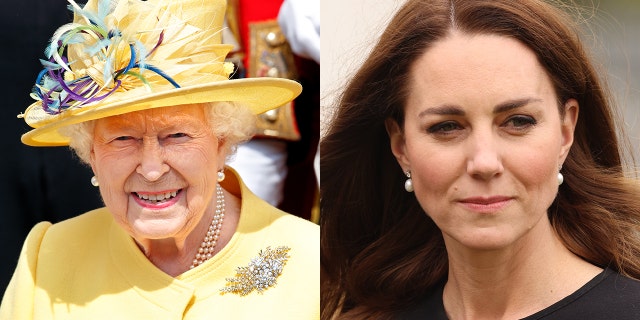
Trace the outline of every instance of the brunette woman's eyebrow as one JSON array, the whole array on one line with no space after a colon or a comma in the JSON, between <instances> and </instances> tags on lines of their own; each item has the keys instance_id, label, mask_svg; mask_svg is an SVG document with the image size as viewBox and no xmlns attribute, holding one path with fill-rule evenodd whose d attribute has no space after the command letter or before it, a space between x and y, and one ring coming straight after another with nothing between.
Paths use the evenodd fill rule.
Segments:
<instances>
[{"instance_id":1,"label":"brunette woman's eyebrow","mask_svg":"<svg viewBox=\"0 0 640 320\"><path fill-rule=\"evenodd\" d=\"M525 106L533 102L540 102L543 100L536 98L523 98L519 99L509 100L498 104L494 109L492 113L497 114L505 112Z\"/></svg>"},{"instance_id":2,"label":"brunette woman's eyebrow","mask_svg":"<svg viewBox=\"0 0 640 320\"><path fill-rule=\"evenodd\" d=\"M445 105L447 104L435 107L433 107L429 108L422 111L418 114L419 119L420 118L426 115L450 115L461 116L465 115L465 114L464 110L460 107L456 105Z\"/></svg>"},{"instance_id":3,"label":"brunette woman's eyebrow","mask_svg":"<svg viewBox=\"0 0 640 320\"><path fill-rule=\"evenodd\" d=\"M459 106L452 104L445 104L435 107L428 108L422 111L418 114L418 118L421 118L427 115L452 116L464 116L465 114L464 110ZM533 102L540 102L543 100L536 98L521 98L519 99L508 100L499 104L493 108L493 113L497 114L509 111L515 109L523 107Z\"/></svg>"},{"instance_id":4,"label":"brunette woman's eyebrow","mask_svg":"<svg viewBox=\"0 0 640 320\"><path fill-rule=\"evenodd\" d=\"M426 115L444 115L465 116L465 111L459 106L451 104L445 104L439 106L427 108L419 113L418 116L420 118ZM521 98L517 99L508 100L499 104L494 107L493 113L497 114L505 112L525 106L533 102L540 102L543 100L536 98Z\"/></svg>"}]
</instances>

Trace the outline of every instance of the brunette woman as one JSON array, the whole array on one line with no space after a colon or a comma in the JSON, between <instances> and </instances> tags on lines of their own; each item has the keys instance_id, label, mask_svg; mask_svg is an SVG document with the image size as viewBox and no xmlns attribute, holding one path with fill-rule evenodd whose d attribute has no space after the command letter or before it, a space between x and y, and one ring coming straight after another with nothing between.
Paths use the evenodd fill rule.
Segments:
<instances>
[{"instance_id":1,"label":"brunette woman","mask_svg":"<svg viewBox=\"0 0 640 320\"><path fill-rule=\"evenodd\" d=\"M408 0L392 20L367 59L346 87L321 148L322 301L322 318L375 319L640 319L640 310L640 207L638 182L628 177L624 165L625 153L610 94L602 84L569 17L556 7L539 0Z\"/></svg>"}]
</instances>

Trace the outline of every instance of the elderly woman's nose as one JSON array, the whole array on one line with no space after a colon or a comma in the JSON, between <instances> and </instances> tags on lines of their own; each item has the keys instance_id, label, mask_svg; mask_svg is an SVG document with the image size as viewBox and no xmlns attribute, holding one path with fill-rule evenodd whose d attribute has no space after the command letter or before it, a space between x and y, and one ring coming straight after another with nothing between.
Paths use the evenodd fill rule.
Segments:
<instances>
[{"instance_id":1,"label":"elderly woman's nose","mask_svg":"<svg viewBox=\"0 0 640 320\"><path fill-rule=\"evenodd\" d=\"M498 142L492 133L490 133L473 135L468 141L468 145L467 170L468 174L475 178L486 180L498 175L503 172L504 168L502 163L502 159Z\"/></svg>"},{"instance_id":2,"label":"elderly woman's nose","mask_svg":"<svg viewBox=\"0 0 640 320\"><path fill-rule=\"evenodd\" d=\"M147 181L154 181L160 178L164 174L169 171L169 166L166 164L162 147L157 139L147 139L143 139L141 154L140 158L140 162L136 170L136 172L142 175Z\"/></svg>"}]
</instances>

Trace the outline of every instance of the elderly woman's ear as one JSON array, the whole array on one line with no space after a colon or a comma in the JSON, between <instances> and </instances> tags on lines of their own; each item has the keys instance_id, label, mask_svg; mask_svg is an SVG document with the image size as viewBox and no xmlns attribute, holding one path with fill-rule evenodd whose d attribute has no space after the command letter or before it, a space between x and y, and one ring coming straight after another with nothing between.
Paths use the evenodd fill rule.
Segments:
<instances>
[{"instance_id":1,"label":"elderly woman's ear","mask_svg":"<svg viewBox=\"0 0 640 320\"><path fill-rule=\"evenodd\" d=\"M94 176L93 177L91 181L91 182L94 186L98 186L99 184L99 179L97 173L97 171L94 164L95 164L95 155L93 151L93 148L91 148L91 152L89 154L89 161L88 163L90 166Z\"/></svg>"},{"instance_id":2,"label":"elderly woman's ear","mask_svg":"<svg viewBox=\"0 0 640 320\"><path fill-rule=\"evenodd\" d=\"M217 165L218 171L223 170L227 159L230 155L231 149L227 147L226 142L224 138L219 138L218 141L218 148Z\"/></svg>"}]
</instances>

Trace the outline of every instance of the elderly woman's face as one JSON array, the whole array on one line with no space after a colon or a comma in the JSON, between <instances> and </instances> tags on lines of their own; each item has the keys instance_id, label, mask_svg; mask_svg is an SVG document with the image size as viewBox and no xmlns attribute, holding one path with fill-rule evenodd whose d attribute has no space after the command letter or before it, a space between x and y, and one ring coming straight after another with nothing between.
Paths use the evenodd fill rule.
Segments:
<instances>
[{"instance_id":1,"label":"elderly woman's face","mask_svg":"<svg viewBox=\"0 0 640 320\"><path fill-rule=\"evenodd\" d=\"M410 81L411 88L405 108L405 120L403 131L391 122L389 128L393 152L404 169L410 170L416 196L422 207L443 232L448 248L459 246L484 250L504 248L539 232L550 232L547 212L558 191L557 173L573 141L573 132L578 111L577 101L569 100L564 106L567 115L561 117L552 83L533 52L516 40L494 35L468 35L454 33L427 50L412 67Z\"/></svg>"},{"instance_id":2,"label":"elderly woman's face","mask_svg":"<svg viewBox=\"0 0 640 320\"><path fill-rule=\"evenodd\" d=\"M161 239L187 236L210 206L215 192L217 170L223 167L224 159L219 143L211 130L201 106L168 107L141 111L97 120L95 124L93 149L91 155L91 165L99 181L103 200L118 222L122 226L136 239Z\"/></svg>"}]
</instances>

